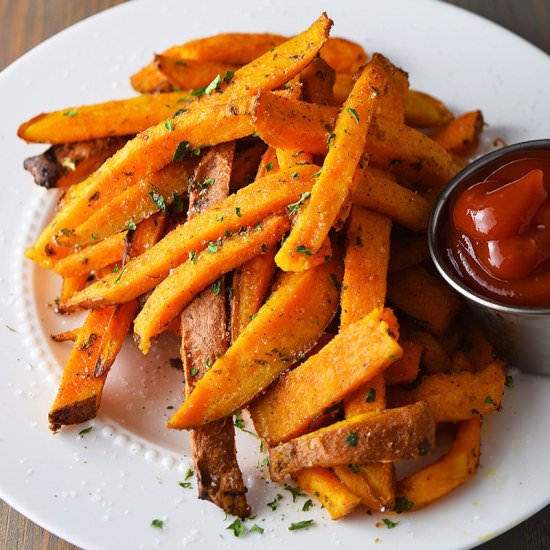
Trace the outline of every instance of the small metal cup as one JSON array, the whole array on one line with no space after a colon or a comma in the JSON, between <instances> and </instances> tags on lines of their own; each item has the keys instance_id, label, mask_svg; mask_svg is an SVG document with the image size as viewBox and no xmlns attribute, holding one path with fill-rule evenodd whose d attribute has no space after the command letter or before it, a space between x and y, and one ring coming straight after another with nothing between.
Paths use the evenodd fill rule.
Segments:
<instances>
[{"instance_id":1,"label":"small metal cup","mask_svg":"<svg viewBox=\"0 0 550 550\"><path fill-rule=\"evenodd\" d=\"M513 160L515 156L520 157L527 153L550 150L550 138L520 143L500 149L478 159L455 176L441 194L432 212L428 232L429 247L432 259L443 278L465 298L470 310L479 321L491 343L502 358L509 364L532 374L550 376L550 308L519 307L503 304L484 297L465 286L445 260L443 250L438 240L441 233L441 228L447 219L450 200L453 195L461 190L476 175L480 177L480 181L497 168L502 158L507 157L506 161Z\"/></svg>"}]
</instances>

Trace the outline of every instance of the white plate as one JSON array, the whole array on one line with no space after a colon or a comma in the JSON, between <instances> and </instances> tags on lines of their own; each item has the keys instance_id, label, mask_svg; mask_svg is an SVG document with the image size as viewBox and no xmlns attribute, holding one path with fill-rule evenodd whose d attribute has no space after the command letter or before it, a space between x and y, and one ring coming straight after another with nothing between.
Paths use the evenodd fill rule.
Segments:
<instances>
[{"instance_id":1,"label":"white plate","mask_svg":"<svg viewBox=\"0 0 550 550\"><path fill-rule=\"evenodd\" d=\"M235 539L222 512L177 485L191 462L185 434L166 432L167 406L178 404L182 377L167 366L166 356L153 354L144 360L128 345L109 378L99 418L89 424L95 429L79 439L80 426L53 437L47 429L47 413L68 347L49 342L50 324L63 325L68 321L56 319L46 304L58 291L51 278L22 259L23 246L30 244L53 207L53 196L36 187L21 167L22 159L44 148L26 145L15 137L17 124L41 111L131 95L127 77L165 47L195 37L226 31L269 31L290 34L303 30L327 5L317 1L224 0L193 2L144 0L123 5L78 24L36 48L3 72L0 81L0 148L3 188L0 204L0 279L3 290L0 300L0 345L4 355L0 393L0 496L31 519L64 538L86 548L214 547L319 548L373 546L378 538L386 548L433 549L471 547L517 524L550 501L549 437L546 422L550 414L550 381L517 375L515 388L506 392L503 411L488 418L484 426L482 468L475 480L423 511L397 517L397 528L376 527L377 518L359 512L344 521L332 522L318 506L308 512L302 512L303 498L293 505L289 493L265 483L256 467L259 458L257 441L247 434L239 434L240 456L257 520L266 532ZM502 137L509 142L548 136L550 73L550 58L526 42L487 21L443 3L411 0L373 1L358 0L332 3L328 13L335 21L334 34L358 40L370 51L382 51L410 73L412 86L442 98L457 112L481 107L489 124L488 138ZM288 532L289 523L312 518L317 525L308 531ZM286 494L279 509L272 513L266 504L277 491ZM154 518L164 519L164 530L149 527Z\"/></svg>"}]
</instances>

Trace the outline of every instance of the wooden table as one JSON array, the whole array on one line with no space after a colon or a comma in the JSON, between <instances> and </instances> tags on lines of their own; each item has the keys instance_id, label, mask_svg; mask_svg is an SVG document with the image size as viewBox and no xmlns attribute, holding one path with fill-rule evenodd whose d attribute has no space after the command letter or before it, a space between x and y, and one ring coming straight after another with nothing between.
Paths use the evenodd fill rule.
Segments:
<instances>
[{"instance_id":1,"label":"wooden table","mask_svg":"<svg viewBox=\"0 0 550 550\"><path fill-rule=\"evenodd\" d=\"M19 56L48 37L79 20L109 7L122 3L125 0L0 0L0 70ZM446 0L451 3L468 9L496 22L529 40L550 54L550 3L546 0L465 0ZM19 550L73 550L77 548L47 532L5 504L0 500L0 549ZM546 550L550 548L550 506L533 517L503 535L479 547L483 550Z\"/></svg>"}]
</instances>

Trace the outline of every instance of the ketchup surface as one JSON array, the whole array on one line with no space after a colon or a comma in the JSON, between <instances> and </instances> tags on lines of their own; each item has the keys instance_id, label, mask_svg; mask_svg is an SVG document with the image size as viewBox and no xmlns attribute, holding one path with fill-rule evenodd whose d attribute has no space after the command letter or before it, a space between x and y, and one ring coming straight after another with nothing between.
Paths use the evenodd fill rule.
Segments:
<instances>
[{"instance_id":1,"label":"ketchup surface","mask_svg":"<svg viewBox=\"0 0 550 550\"><path fill-rule=\"evenodd\" d=\"M491 166L464 183L456 192L449 206L448 222L443 232L443 245L449 263L464 284L476 292L495 301L519 306L550 307L550 151L529 151L498 159L498 164Z\"/></svg>"}]
</instances>

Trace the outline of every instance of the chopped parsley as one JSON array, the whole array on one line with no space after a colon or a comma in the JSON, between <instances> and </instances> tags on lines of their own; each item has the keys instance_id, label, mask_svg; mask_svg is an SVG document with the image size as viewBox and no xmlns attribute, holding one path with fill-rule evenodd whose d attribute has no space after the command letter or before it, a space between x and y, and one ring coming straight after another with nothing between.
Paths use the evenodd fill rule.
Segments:
<instances>
[{"instance_id":1,"label":"chopped parsley","mask_svg":"<svg viewBox=\"0 0 550 550\"><path fill-rule=\"evenodd\" d=\"M266 173L271 171L273 168L274 167L273 162L269 162L266 166L265 169Z\"/></svg>"},{"instance_id":2,"label":"chopped parsley","mask_svg":"<svg viewBox=\"0 0 550 550\"><path fill-rule=\"evenodd\" d=\"M356 110L350 107L347 110L350 114L355 120L358 124L360 121L359 116Z\"/></svg>"},{"instance_id":3,"label":"chopped parsley","mask_svg":"<svg viewBox=\"0 0 550 550\"><path fill-rule=\"evenodd\" d=\"M188 481L183 481L185 482L179 482L178 485L183 488L186 489L191 489L192 487L192 483Z\"/></svg>"},{"instance_id":4,"label":"chopped parsley","mask_svg":"<svg viewBox=\"0 0 550 550\"><path fill-rule=\"evenodd\" d=\"M199 370L198 368L194 367L190 369L190 376L194 377L195 376L198 374Z\"/></svg>"},{"instance_id":5,"label":"chopped parsley","mask_svg":"<svg viewBox=\"0 0 550 550\"><path fill-rule=\"evenodd\" d=\"M89 336L87 341L81 345L79 349L80 351L84 351L90 348L97 339L97 334L93 333L92 332Z\"/></svg>"},{"instance_id":6,"label":"chopped parsley","mask_svg":"<svg viewBox=\"0 0 550 550\"><path fill-rule=\"evenodd\" d=\"M190 468L188 468L184 477L184 481L186 481L192 477L193 477L194 473L194 471Z\"/></svg>"},{"instance_id":7,"label":"chopped parsley","mask_svg":"<svg viewBox=\"0 0 550 550\"><path fill-rule=\"evenodd\" d=\"M487 395L484 400L486 404L496 405L493 399L490 395Z\"/></svg>"},{"instance_id":8,"label":"chopped parsley","mask_svg":"<svg viewBox=\"0 0 550 550\"><path fill-rule=\"evenodd\" d=\"M86 428L79 431L78 436L81 438L85 435L92 431L93 427L94 426L90 426Z\"/></svg>"},{"instance_id":9,"label":"chopped parsley","mask_svg":"<svg viewBox=\"0 0 550 550\"><path fill-rule=\"evenodd\" d=\"M175 130L174 129L173 124L171 120L166 120L165 123L165 128L169 131L171 132Z\"/></svg>"},{"instance_id":10,"label":"chopped parsley","mask_svg":"<svg viewBox=\"0 0 550 550\"><path fill-rule=\"evenodd\" d=\"M396 498L395 511L398 513L400 513L411 510L414 506L414 502L413 502L406 497L405 496L401 496Z\"/></svg>"},{"instance_id":11,"label":"chopped parsley","mask_svg":"<svg viewBox=\"0 0 550 550\"><path fill-rule=\"evenodd\" d=\"M164 214L166 213L166 204L164 198L158 189L155 185L151 184L152 191L148 193L149 196L158 209Z\"/></svg>"},{"instance_id":12,"label":"chopped parsley","mask_svg":"<svg viewBox=\"0 0 550 550\"><path fill-rule=\"evenodd\" d=\"M72 109L63 113L63 116L68 117L74 117L78 115L78 110L76 109Z\"/></svg>"},{"instance_id":13,"label":"chopped parsley","mask_svg":"<svg viewBox=\"0 0 550 550\"><path fill-rule=\"evenodd\" d=\"M297 497L306 496L306 494L301 491L299 487L292 486L287 484L285 484L283 488L291 493L293 502L296 502Z\"/></svg>"},{"instance_id":14,"label":"chopped parsley","mask_svg":"<svg viewBox=\"0 0 550 550\"><path fill-rule=\"evenodd\" d=\"M117 284L119 283L127 268L125 267L124 267L119 274L115 279L113 282L113 284Z\"/></svg>"},{"instance_id":15,"label":"chopped parsley","mask_svg":"<svg viewBox=\"0 0 550 550\"><path fill-rule=\"evenodd\" d=\"M302 508L302 511L308 512L314 505L313 501L311 499L307 499Z\"/></svg>"},{"instance_id":16,"label":"chopped parsley","mask_svg":"<svg viewBox=\"0 0 550 550\"><path fill-rule=\"evenodd\" d=\"M127 226L127 229L130 231L135 231L137 226L136 226L135 222L131 221L130 221Z\"/></svg>"},{"instance_id":17,"label":"chopped parsley","mask_svg":"<svg viewBox=\"0 0 550 550\"><path fill-rule=\"evenodd\" d=\"M5 325L5 326L10 332L17 333L17 331L15 329L8 325Z\"/></svg>"},{"instance_id":18,"label":"chopped parsley","mask_svg":"<svg viewBox=\"0 0 550 550\"><path fill-rule=\"evenodd\" d=\"M201 190L201 191L206 189L211 186L215 183L215 179L210 177L205 177L202 181L198 180L195 180L192 185L193 188Z\"/></svg>"},{"instance_id":19,"label":"chopped parsley","mask_svg":"<svg viewBox=\"0 0 550 550\"><path fill-rule=\"evenodd\" d=\"M221 288L221 280L218 279L218 280L213 283L212 282L211 288L214 295L219 295Z\"/></svg>"},{"instance_id":20,"label":"chopped parsley","mask_svg":"<svg viewBox=\"0 0 550 550\"><path fill-rule=\"evenodd\" d=\"M371 387L368 392L365 398L365 402L370 403L374 402L374 401L376 397L376 391L375 389Z\"/></svg>"},{"instance_id":21,"label":"chopped parsley","mask_svg":"<svg viewBox=\"0 0 550 550\"><path fill-rule=\"evenodd\" d=\"M74 162L74 161L69 158L65 158L62 162L62 166L70 171L74 171L76 170L76 166Z\"/></svg>"},{"instance_id":22,"label":"chopped parsley","mask_svg":"<svg viewBox=\"0 0 550 550\"><path fill-rule=\"evenodd\" d=\"M234 75L234 71L228 70L228 72L227 70L223 79L226 84L229 84L231 81Z\"/></svg>"},{"instance_id":23,"label":"chopped parsley","mask_svg":"<svg viewBox=\"0 0 550 550\"><path fill-rule=\"evenodd\" d=\"M512 376L508 375L507 375L505 379L505 383L506 387L511 388L515 387L514 386L514 380Z\"/></svg>"},{"instance_id":24,"label":"chopped parsley","mask_svg":"<svg viewBox=\"0 0 550 550\"><path fill-rule=\"evenodd\" d=\"M257 524L255 524L250 528L249 532L252 533L256 533L260 534L260 535L264 533L264 529Z\"/></svg>"},{"instance_id":25,"label":"chopped parsley","mask_svg":"<svg viewBox=\"0 0 550 550\"><path fill-rule=\"evenodd\" d=\"M419 444L418 447L418 451L420 456L426 456L429 452L431 447L430 443L426 440L422 440Z\"/></svg>"},{"instance_id":26,"label":"chopped parsley","mask_svg":"<svg viewBox=\"0 0 550 550\"><path fill-rule=\"evenodd\" d=\"M267 503L267 506L271 508L272 511L275 511L277 509L279 502L283 499L283 495L279 494L277 494L274 499L270 502Z\"/></svg>"},{"instance_id":27,"label":"chopped parsley","mask_svg":"<svg viewBox=\"0 0 550 550\"><path fill-rule=\"evenodd\" d=\"M173 162L178 162L182 161L185 157L199 156L201 151L200 148L191 149L190 143L187 141L181 141L177 146L174 152L173 157Z\"/></svg>"},{"instance_id":28,"label":"chopped parsley","mask_svg":"<svg viewBox=\"0 0 550 550\"><path fill-rule=\"evenodd\" d=\"M336 134L334 132L330 132L327 137L326 144L327 142L327 149L331 150L330 149L332 142L336 138Z\"/></svg>"},{"instance_id":29,"label":"chopped parsley","mask_svg":"<svg viewBox=\"0 0 550 550\"><path fill-rule=\"evenodd\" d=\"M241 209L240 207L236 207L235 210L236 214L238 217L242 217Z\"/></svg>"},{"instance_id":30,"label":"chopped parsley","mask_svg":"<svg viewBox=\"0 0 550 550\"><path fill-rule=\"evenodd\" d=\"M218 245L214 242L210 241L207 246L207 248L208 252L213 254L217 253L218 249Z\"/></svg>"},{"instance_id":31,"label":"chopped parsley","mask_svg":"<svg viewBox=\"0 0 550 550\"><path fill-rule=\"evenodd\" d=\"M299 201L290 204L286 207L290 214L293 215L297 213L301 208L306 200L308 200L311 196L311 192L305 192L300 195Z\"/></svg>"},{"instance_id":32,"label":"chopped parsley","mask_svg":"<svg viewBox=\"0 0 550 550\"><path fill-rule=\"evenodd\" d=\"M345 443L352 447L358 446L357 445L357 435L354 431L349 431L346 437Z\"/></svg>"},{"instance_id":33,"label":"chopped parsley","mask_svg":"<svg viewBox=\"0 0 550 550\"><path fill-rule=\"evenodd\" d=\"M312 252L304 245L297 245L295 249L297 253L303 254L308 256L312 256Z\"/></svg>"},{"instance_id":34,"label":"chopped parsley","mask_svg":"<svg viewBox=\"0 0 550 550\"><path fill-rule=\"evenodd\" d=\"M301 530L302 529L307 529L315 525L315 521L313 520L304 520L295 523L291 523L289 527L288 528L289 531Z\"/></svg>"},{"instance_id":35,"label":"chopped parsley","mask_svg":"<svg viewBox=\"0 0 550 550\"><path fill-rule=\"evenodd\" d=\"M353 464L349 464L348 467L352 472L352 473L356 474L359 473L359 467L357 465Z\"/></svg>"},{"instance_id":36,"label":"chopped parsley","mask_svg":"<svg viewBox=\"0 0 550 550\"><path fill-rule=\"evenodd\" d=\"M163 529L164 525L164 523L162 520L158 519L153 519L151 522L150 526L159 529Z\"/></svg>"},{"instance_id":37,"label":"chopped parsley","mask_svg":"<svg viewBox=\"0 0 550 550\"><path fill-rule=\"evenodd\" d=\"M394 522L391 520L387 518L382 518L382 522L385 524L388 529L392 529L398 525L400 523L398 522Z\"/></svg>"},{"instance_id":38,"label":"chopped parsley","mask_svg":"<svg viewBox=\"0 0 550 550\"><path fill-rule=\"evenodd\" d=\"M232 530L235 537L239 537L247 532L247 530L242 520L238 518L236 518L230 525L225 528L228 530Z\"/></svg>"},{"instance_id":39,"label":"chopped parsley","mask_svg":"<svg viewBox=\"0 0 550 550\"><path fill-rule=\"evenodd\" d=\"M192 250L188 252L188 257L192 264L195 264L196 262L197 252L193 250Z\"/></svg>"}]
</instances>

